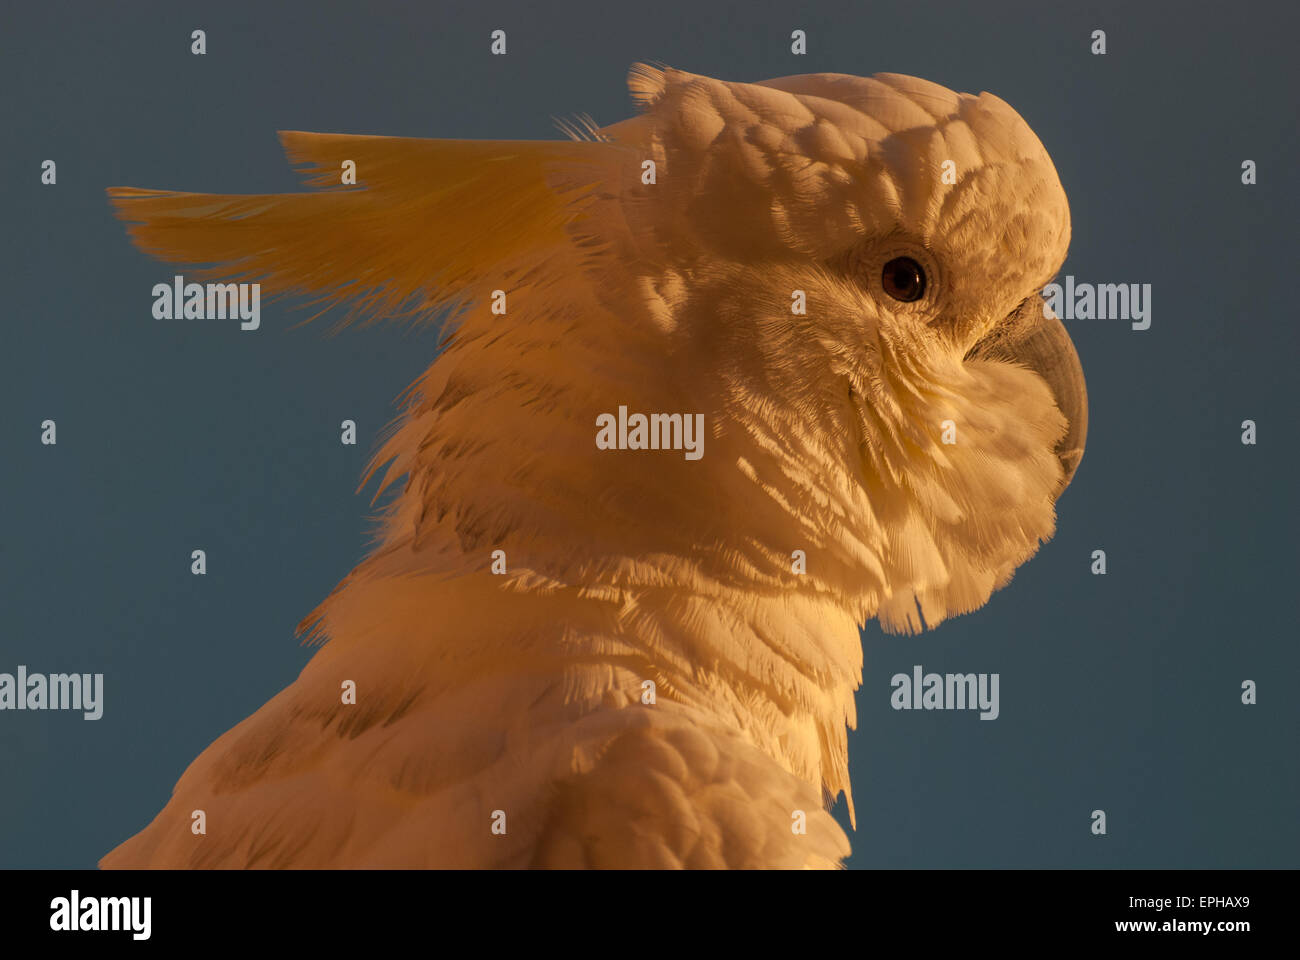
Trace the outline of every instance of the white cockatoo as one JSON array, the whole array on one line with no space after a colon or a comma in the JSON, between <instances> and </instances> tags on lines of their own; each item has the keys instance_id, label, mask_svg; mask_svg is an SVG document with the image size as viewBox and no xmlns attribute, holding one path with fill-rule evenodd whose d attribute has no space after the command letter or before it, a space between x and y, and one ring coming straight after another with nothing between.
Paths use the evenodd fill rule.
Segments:
<instances>
[{"instance_id":1,"label":"white cockatoo","mask_svg":"<svg viewBox=\"0 0 1300 960\"><path fill-rule=\"evenodd\" d=\"M875 616L886 630L912 632L981 606L1054 531L1054 504L1081 458L1087 421L1084 383L1073 345L1038 293L1062 265L1071 232L1066 198L1047 152L1019 115L993 94L965 95L910 76L813 74L745 84L637 64L628 81L640 115L608 127L573 124L568 142L493 142L283 133L285 148L317 190L292 195L222 196L114 188L110 196L144 251L220 279L354 307L353 316L452 317L445 348L403 398L402 414L371 465L405 484L385 511L379 544L302 625L322 646L295 682L208 747L186 770L161 814L102 860L103 867L826 867L839 865L850 845L827 806L850 789L846 739L863 666L859 627ZM699 458L677 449L605 449L596 442L602 417L626 411L704 417ZM346 160L355 163L356 186L339 182Z\"/></svg>"}]
</instances>

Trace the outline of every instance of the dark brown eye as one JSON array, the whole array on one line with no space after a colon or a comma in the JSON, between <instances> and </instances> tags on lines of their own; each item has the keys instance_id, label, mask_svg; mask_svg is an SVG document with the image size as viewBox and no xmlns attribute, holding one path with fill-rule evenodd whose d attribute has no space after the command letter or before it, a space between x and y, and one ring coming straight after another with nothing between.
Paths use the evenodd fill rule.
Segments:
<instances>
[{"instance_id":1,"label":"dark brown eye","mask_svg":"<svg viewBox=\"0 0 1300 960\"><path fill-rule=\"evenodd\" d=\"M911 302L919 299L923 296L926 286L926 278L922 267L914 260L908 257L897 257L886 263L882 273L882 287L888 295L902 302Z\"/></svg>"}]
</instances>

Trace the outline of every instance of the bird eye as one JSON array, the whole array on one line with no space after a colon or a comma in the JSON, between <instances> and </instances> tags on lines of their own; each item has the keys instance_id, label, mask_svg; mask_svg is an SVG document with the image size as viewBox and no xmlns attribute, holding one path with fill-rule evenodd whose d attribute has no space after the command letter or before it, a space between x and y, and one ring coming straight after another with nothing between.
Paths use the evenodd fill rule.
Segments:
<instances>
[{"instance_id":1,"label":"bird eye","mask_svg":"<svg viewBox=\"0 0 1300 960\"><path fill-rule=\"evenodd\" d=\"M897 257L885 263L882 274L882 285L885 292L897 300L904 302L916 301L923 296L926 286L926 277L923 269L916 261L909 257Z\"/></svg>"}]
</instances>

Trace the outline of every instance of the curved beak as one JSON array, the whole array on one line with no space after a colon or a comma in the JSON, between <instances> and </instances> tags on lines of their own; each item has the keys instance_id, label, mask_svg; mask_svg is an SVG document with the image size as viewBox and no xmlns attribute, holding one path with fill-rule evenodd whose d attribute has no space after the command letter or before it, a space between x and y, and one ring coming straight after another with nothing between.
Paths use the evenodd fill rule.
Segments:
<instances>
[{"instance_id":1,"label":"curved beak","mask_svg":"<svg viewBox=\"0 0 1300 960\"><path fill-rule=\"evenodd\" d=\"M1037 372L1050 387L1058 407L1067 419L1069 427L1055 449L1065 471L1057 496L1068 486L1083 455L1086 440L1088 415L1086 388L1082 369L1076 350L1064 326L1039 295L1031 295L967 352L966 359L978 358L1013 362Z\"/></svg>"}]
</instances>

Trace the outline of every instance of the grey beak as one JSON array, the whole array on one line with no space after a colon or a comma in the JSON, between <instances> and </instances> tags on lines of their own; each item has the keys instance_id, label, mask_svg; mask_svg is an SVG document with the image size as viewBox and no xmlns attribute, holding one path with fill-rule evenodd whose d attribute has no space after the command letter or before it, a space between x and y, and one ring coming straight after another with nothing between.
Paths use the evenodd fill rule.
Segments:
<instances>
[{"instance_id":1,"label":"grey beak","mask_svg":"<svg viewBox=\"0 0 1300 960\"><path fill-rule=\"evenodd\" d=\"M1085 381L1078 355L1064 326L1038 295L1032 295L967 352L966 359L980 358L1015 362L1037 372L1049 386L1061 411L1070 425L1055 449L1064 469L1064 478L1057 496L1068 486L1083 455L1086 440L1088 413Z\"/></svg>"}]
</instances>

